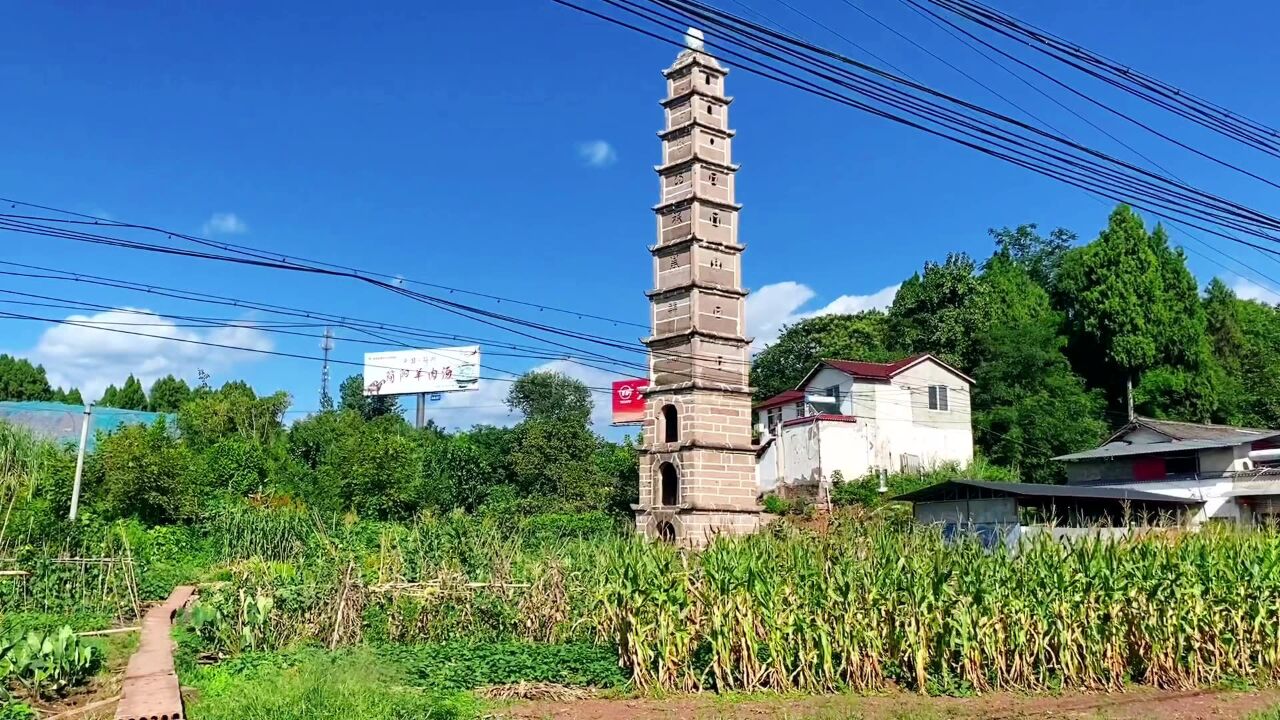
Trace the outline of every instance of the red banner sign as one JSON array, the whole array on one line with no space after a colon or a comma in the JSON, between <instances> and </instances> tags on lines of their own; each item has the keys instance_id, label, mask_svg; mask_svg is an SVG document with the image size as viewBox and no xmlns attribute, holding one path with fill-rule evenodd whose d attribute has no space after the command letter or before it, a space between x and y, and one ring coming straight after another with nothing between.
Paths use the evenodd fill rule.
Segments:
<instances>
[{"instance_id":1,"label":"red banner sign","mask_svg":"<svg viewBox=\"0 0 1280 720\"><path fill-rule=\"evenodd\" d=\"M642 390L648 386L648 380L633 379L612 382L612 420L614 425L635 424L643 423L645 415L645 400Z\"/></svg>"}]
</instances>

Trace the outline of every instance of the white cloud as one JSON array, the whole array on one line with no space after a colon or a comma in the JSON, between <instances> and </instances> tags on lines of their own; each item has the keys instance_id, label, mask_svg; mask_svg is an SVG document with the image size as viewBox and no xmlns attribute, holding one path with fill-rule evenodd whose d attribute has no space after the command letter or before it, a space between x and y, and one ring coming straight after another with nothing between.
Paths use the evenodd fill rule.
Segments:
<instances>
[{"instance_id":1,"label":"white cloud","mask_svg":"<svg viewBox=\"0 0 1280 720\"><path fill-rule=\"evenodd\" d=\"M801 309L817 295L806 285L792 281L784 281L763 286L755 290L748 296L746 310L749 335L755 338L752 350L757 352L776 340L783 327L809 317L837 314L854 313L875 308L883 309L891 304L900 284L891 285L866 295L841 295L818 309L806 311Z\"/></svg>"},{"instance_id":2,"label":"white cloud","mask_svg":"<svg viewBox=\"0 0 1280 720\"><path fill-rule=\"evenodd\" d=\"M119 386L131 372L148 388L154 380L171 373L192 382L199 368L218 376L235 365L261 358L257 353L206 346L183 341L199 341L259 350L273 350L271 339L261 330L243 326L216 328L201 332L176 327L172 321L143 309L124 308L90 315L69 315L66 320L77 324L57 325L45 331L32 349L21 354L45 367L52 386L78 387L86 400L96 400L110 383ZM112 328L158 337L148 337L103 329Z\"/></svg>"},{"instance_id":3,"label":"white cloud","mask_svg":"<svg viewBox=\"0 0 1280 720\"><path fill-rule=\"evenodd\" d=\"M449 429L465 429L478 424L505 426L514 425L522 419L522 415L507 408L505 402L511 383L504 380L481 380L478 390L443 394L443 400L427 404L427 417ZM535 367L530 371L552 371L559 372L582 381L589 387L608 388L613 380L619 378L614 374L581 365L569 360L554 360ZM611 399L608 392L592 392L594 406L591 421L597 431L603 431L611 421ZM409 417L413 417L413 398L406 398L406 407L409 411ZM485 376L500 375L505 378L511 376L485 371Z\"/></svg>"},{"instance_id":4,"label":"white cloud","mask_svg":"<svg viewBox=\"0 0 1280 720\"><path fill-rule=\"evenodd\" d=\"M228 235L238 235L248 232L248 225L234 213L215 213L202 225L202 234L207 235L219 234Z\"/></svg>"},{"instance_id":5,"label":"white cloud","mask_svg":"<svg viewBox=\"0 0 1280 720\"><path fill-rule=\"evenodd\" d=\"M1268 288L1262 286L1242 277L1237 277L1231 288L1239 298L1258 301L1270 305L1280 304L1280 294Z\"/></svg>"},{"instance_id":6,"label":"white cloud","mask_svg":"<svg viewBox=\"0 0 1280 720\"><path fill-rule=\"evenodd\" d=\"M617 161L617 153L611 144L603 140L593 140L580 143L577 148L579 156L587 166L597 168L607 167Z\"/></svg>"}]
</instances>

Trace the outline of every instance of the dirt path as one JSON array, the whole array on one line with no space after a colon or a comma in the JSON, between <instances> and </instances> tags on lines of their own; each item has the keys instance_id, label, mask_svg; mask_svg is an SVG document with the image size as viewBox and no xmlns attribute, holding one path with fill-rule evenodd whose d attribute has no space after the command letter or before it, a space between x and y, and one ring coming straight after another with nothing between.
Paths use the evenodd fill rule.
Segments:
<instances>
[{"instance_id":1,"label":"dirt path","mask_svg":"<svg viewBox=\"0 0 1280 720\"><path fill-rule=\"evenodd\" d=\"M562 702L520 702L492 715L515 720L669 720L679 719L716 720L899 720L930 720L951 718L999 720L1017 718L1105 718L1109 720L1186 720L1244 718L1256 712L1280 705L1280 689L1242 693L1222 691L1166 692L1148 689L1136 689L1124 693L1102 694L1071 693L1055 696L993 694L972 698L930 698L900 693L873 697L839 696L734 700L709 697L663 699L602 699Z\"/></svg>"}]
</instances>

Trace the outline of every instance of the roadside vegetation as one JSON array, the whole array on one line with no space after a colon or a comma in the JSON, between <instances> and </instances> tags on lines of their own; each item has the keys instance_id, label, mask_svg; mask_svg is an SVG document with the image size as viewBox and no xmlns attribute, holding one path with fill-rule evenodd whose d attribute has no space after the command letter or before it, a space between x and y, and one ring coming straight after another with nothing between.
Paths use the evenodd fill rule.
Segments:
<instances>
[{"instance_id":1,"label":"roadside vegetation","mask_svg":"<svg viewBox=\"0 0 1280 720\"><path fill-rule=\"evenodd\" d=\"M636 443L609 441L593 433L591 392L581 383L556 373L532 373L513 383L507 402L518 422L513 427L411 428L392 399L362 397L359 378L350 378L323 411L286 423L287 395L260 395L241 381L191 387L171 377L145 391L135 378L110 393L110 404L172 412L171 419L101 435L86 461L79 521L66 521L76 453L0 423L0 720L13 720L105 690L128 650L128 636L84 637L80 633L129 626L177 584L198 584L200 597L180 618L175 633L191 717L475 717L499 699L587 695L883 692L962 695L998 691L1118 690L1132 683L1166 689L1266 686L1280 678L1280 533L1214 528L1063 547L1042 538L1015 556L945 541L932 529L913 527L886 497L958 475L995 480L1054 481L1059 475L1049 456L1098 442L1119 399L1115 377L1133 376L1143 412L1182 419L1280 424L1280 414L1257 398L1280 380L1276 309L1237 298L1220 282L1200 299L1179 254L1122 208L1096 243L1071 250L1060 233L1041 238L1031 226L997 232L998 253L983 265L956 255L907 280L889 312L815 318L798 323L756 358L752 380L765 391L792 386L822 356L877 360L907 352L934 351L978 378L973 404L980 459L972 466L885 478L836 478L830 521L808 524L813 506L772 497L769 510L786 517L755 537L718 540L703 552L689 553L635 538L628 516L638 488ZM0 355L0 398L65 400L75 392L50 389L41 368ZM1140 255L1160 270L1137 301L1104 282L1108 267ZM1113 320L1135 331L1122 338L1102 332ZM1135 346L1152 350L1139 358L1119 352Z\"/></svg>"}]
</instances>

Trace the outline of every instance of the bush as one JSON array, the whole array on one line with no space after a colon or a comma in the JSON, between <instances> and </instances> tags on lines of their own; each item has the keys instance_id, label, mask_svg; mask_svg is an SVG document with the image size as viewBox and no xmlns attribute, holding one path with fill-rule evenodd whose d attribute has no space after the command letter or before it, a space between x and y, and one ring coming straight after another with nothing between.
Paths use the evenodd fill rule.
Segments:
<instances>
[{"instance_id":1,"label":"bush","mask_svg":"<svg viewBox=\"0 0 1280 720\"><path fill-rule=\"evenodd\" d=\"M789 513L791 509L791 503L779 496L771 494L765 497L763 504L765 512L776 515L785 515Z\"/></svg>"},{"instance_id":2,"label":"bush","mask_svg":"<svg viewBox=\"0 0 1280 720\"><path fill-rule=\"evenodd\" d=\"M411 680L424 687L442 690L468 690L489 685L502 685L523 682L544 682L583 687L618 688L626 683L616 652L611 648L587 643L543 644L516 642L481 644L456 642L405 646L389 646L384 651L385 655L403 668Z\"/></svg>"},{"instance_id":3,"label":"bush","mask_svg":"<svg viewBox=\"0 0 1280 720\"><path fill-rule=\"evenodd\" d=\"M96 672L102 661L102 655L97 649L84 643L69 626L63 626L57 632L43 633L33 630L25 636L18 636L6 641L0 641L0 680L11 678L17 680L38 696L53 697L65 695L70 689L83 683Z\"/></svg>"},{"instance_id":4,"label":"bush","mask_svg":"<svg viewBox=\"0 0 1280 720\"><path fill-rule=\"evenodd\" d=\"M872 506L881 504L899 495L949 480L958 479L968 479L1007 482L1018 482L1020 477L1013 470L992 464L979 457L970 465L962 467L953 463L922 472L892 473L886 479L887 492L879 492L880 477L873 473L852 481L845 481L841 478L833 478L831 494L832 504L838 507L846 507L855 505Z\"/></svg>"}]
</instances>

